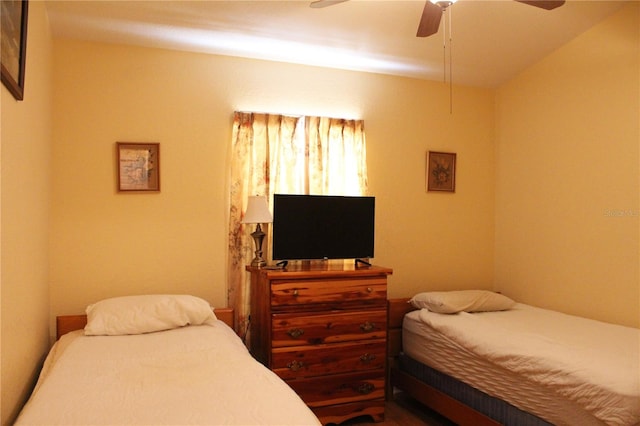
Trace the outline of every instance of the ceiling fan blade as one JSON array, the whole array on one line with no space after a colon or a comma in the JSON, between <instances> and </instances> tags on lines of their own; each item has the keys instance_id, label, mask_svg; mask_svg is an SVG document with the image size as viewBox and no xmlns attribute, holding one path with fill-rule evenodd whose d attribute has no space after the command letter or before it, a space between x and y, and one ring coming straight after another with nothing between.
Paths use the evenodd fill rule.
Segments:
<instances>
[{"instance_id":1,"label":"ceiling fan blade","mask_svg":"<svg viewBox=\"0 0 640 426\"><path fill-rule=\"evenodd\" d=\"M516 1L533 6L548 10L551 10L561 6L566 2L563 0L556 1L540 0L516 0Z\"/></svg>"},{"instance_id":2,"label":"ceiling fan blade","mask_svg":"<svg viewBox=\"0 0 640 426\"><path fill-rule=\"evenodd\" d=\"M312 8L322 8L348 1L349 0L318 0L310 2L310 6Z\"/></svg>"},{"instance_id":3,"label":"ceiling fan blade","mask_svg":"<svg viewBox=\"0 0 640 426\"><path fill-rule=\"evenodd\" d=\"M427 37L434 34L438 32L439 27L441 18L443 13L443 9L439 6L430 2L431 1L427 0L421 18L416 35L419 37Z\"/></svg>"}]
</instances>

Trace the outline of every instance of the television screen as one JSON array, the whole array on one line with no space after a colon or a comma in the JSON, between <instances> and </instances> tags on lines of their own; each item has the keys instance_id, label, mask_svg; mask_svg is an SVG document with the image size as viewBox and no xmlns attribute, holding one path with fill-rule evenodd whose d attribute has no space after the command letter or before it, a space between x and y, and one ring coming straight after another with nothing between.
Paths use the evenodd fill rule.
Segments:
<instances>
[{"instance_id":1,"label":"television screen","mask_svg":"<svg viewBox=\"0 0 640 426\"><path fill-rule=\"evenodd\" d=\"M275 194L273 212L273 251L272 256L274 260L358 259L374 257L375 197L362 197Z\"/></svg>"}]
</instances>

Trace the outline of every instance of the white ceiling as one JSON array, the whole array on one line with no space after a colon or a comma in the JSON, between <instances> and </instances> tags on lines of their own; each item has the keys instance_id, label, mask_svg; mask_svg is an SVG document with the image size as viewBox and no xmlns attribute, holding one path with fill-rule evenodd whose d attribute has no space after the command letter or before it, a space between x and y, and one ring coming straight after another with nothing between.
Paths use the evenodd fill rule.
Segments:
<instances>
[{"instance_id":1,"label":"white ceiling","mask_svg":"<svg viewBox=\"0 0 640 426\"><path fill-rule=\"evenodd\" d=\"M309 8L310 0L271 1L210 0L206 1L124 1L77 0L67 1L48 0L46 4L54 37L73 38L261 59L437 80L444 79L443 16L439 33L426 39L415 36L425 0L353 0L320 9ZM630 0L618 1L611 0L599 1L569 0L562 7L548 11L510 0L460 0L451 7L452 21L452 58L454 83L482 87L496 87L619 9Z\"/></svg>"}]
</instances>

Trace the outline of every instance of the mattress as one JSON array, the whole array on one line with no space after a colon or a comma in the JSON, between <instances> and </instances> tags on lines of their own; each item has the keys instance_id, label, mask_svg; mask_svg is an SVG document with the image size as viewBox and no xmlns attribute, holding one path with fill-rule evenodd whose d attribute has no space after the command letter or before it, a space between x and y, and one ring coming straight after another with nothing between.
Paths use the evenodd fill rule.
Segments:
<instances>
[{"instance_id":1,"label":"mattress","mask_svg":"<svg viewBox=\"0 0 640 426\"><path fill-rule=\"evenodd\" d=\"M35 390L17 420L16 425L170 425L320 425L318 419L289 386L271 371L253 359L241 341L231 329L220 320L211 325L188 326L166 331L136 335L114 336L86 336L80 331L67 334L55 344L46 360Z\"/></svg>"},{"instance_id":2,"label":"mattress","mask_svg":"<svg viewBox=\"0 0 640 426\"><path fill-rule=\"evenodd\" d=\"M600 322L567 315L522 304L518 304L509 311L441 315L424 309L406 314L403 327L403 350L408 356L457 379L491 396L496 397L556 425L636 425L640 423L640 330Z\"/></svg>"}]
</instances>

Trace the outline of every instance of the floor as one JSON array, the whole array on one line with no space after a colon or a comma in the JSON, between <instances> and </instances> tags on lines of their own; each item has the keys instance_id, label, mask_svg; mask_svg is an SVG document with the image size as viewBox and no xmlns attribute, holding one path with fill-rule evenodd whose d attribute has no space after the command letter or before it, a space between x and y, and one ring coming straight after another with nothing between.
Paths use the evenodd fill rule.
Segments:
<instances>
[{"instance_id":1,"label":"floor","mask_svg":"<svg viewBox=\"0 0 640 426\"><path fill-rule=\"evenodd\" d=\"M455 424L435 412L430 410L421 404L400 392L396 394L393 401L387 401L385 409L385 421L378 423L373 423L369 417L356 418L345 422L339 426L439 426L455 426Z\"/></svg>"}]
</instances>

